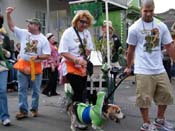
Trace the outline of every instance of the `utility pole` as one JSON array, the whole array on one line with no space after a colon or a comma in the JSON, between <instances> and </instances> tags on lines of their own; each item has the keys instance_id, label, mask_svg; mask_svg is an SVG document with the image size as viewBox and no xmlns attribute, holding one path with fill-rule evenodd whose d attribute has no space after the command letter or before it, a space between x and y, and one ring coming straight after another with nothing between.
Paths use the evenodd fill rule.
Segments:
<instances>
[{"instance_id":1,"label":"utility pole","mask_svg":"<svg viewBox=\"0 0 175 131\"><path fill-rule=\"evenodd\" d=\"M50 31L50 0L46 0L47 9L46 22L46 33L49 33Z\"/></svg>"}]
</instances>

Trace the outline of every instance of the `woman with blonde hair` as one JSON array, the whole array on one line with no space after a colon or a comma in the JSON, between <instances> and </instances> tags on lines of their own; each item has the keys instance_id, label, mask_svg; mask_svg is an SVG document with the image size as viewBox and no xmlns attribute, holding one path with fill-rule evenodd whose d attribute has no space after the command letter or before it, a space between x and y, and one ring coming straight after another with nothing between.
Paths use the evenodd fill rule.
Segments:
<instances>
[{"instance_id":1,"label":"woman with blonde hair","mask_svg":"<svg viewBox=\"0 0 175 131\"><path fill-rule=\"evenodd\" d=\"M67 80L70 84L73 89L74 94L72 100L72 101L85 102L86 100L86 87L87 77L86 68L87 64L86 57L88 57L93 49L93 44L90 33L87 29L93 24L93 16L86 10L81 10L76 13L76 14L72 20L72 26L66 29L63 34L61 38L59 48L59 52L63 58L61 64L62 62L62 72L63 76L66 76ZM79 35L80 37L77 36Z\"/></svg>"}]
</instances>

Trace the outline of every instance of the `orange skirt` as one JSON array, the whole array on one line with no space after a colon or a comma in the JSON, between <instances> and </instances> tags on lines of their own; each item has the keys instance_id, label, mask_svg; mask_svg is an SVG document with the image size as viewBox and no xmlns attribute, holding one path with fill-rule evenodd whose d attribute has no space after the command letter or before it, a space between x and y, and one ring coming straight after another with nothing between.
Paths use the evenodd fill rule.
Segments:
<instances>
[{"instance_id":1,"label":"orange skirt","mask_svg":"<svg viewBox=\"0 0 175 131\"><path fill-rule=\"evenodd\" d=\"M32 64L31 66L30 61L22 60L24 59L20 59L14 64L13 68L14 66L14 69L18 70L24 73L25 74L31 74L32 72L31 73L32 69L31 71L32 67ZM41 62L34 62L35 74L42 74L42 67Z\"/></svg>"},{"instance_id":2,"label":"orange skirt","mask_svg":"<svg viewBox=\"0 0 175 131\"><path fill-rule=\"evenodd\" d=\"M65 62L67 67L67 71L68 73L82 76L86 76L86 68L84 68L80 65L78 65L76 66L74 62L68 61L66 60Z\"/></svg>"}]
</instances>

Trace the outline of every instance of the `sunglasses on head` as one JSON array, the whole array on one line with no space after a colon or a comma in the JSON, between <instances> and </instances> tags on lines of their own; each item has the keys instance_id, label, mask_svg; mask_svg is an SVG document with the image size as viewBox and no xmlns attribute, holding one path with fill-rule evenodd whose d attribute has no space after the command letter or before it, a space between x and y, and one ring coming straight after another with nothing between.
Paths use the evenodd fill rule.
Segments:
<instances>
[{"instance_id":1,"label":"sunglasses on head","mask_svg":"<svg viewBox=\"0 0 175 131\"><path fill-rule=\"evenodd\" d=\"M88 21L83 20L79 20L80 22L80 23L84 24L88 24Z\"/></svg>"}]
</instances>

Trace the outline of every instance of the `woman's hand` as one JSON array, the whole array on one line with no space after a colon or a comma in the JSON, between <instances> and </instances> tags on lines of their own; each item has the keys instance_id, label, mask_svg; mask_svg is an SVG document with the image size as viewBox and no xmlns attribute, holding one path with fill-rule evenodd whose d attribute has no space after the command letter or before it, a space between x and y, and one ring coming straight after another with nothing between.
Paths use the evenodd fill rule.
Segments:
<instances>
[{"instance_id":1,"label":"woman's hand","mask_svg":"<svg viewBox=\"0 0 175 131\"><path fill-rule=\"evenodd\" d=\"M79 58L78 64L81 65L81 66L86 68L87 66L87 61L82 58Z\"/></svg>"},{"instance_id":2,"label":"woman's hand","mask_svg":"<svg viewBox=\"0 0 175 131\"><path fill-rule=\"evenodd\" d=\"M89 56L91 52L91 50L87 49L86 50L86 56Z\"/></svg>"}]
</instances>

